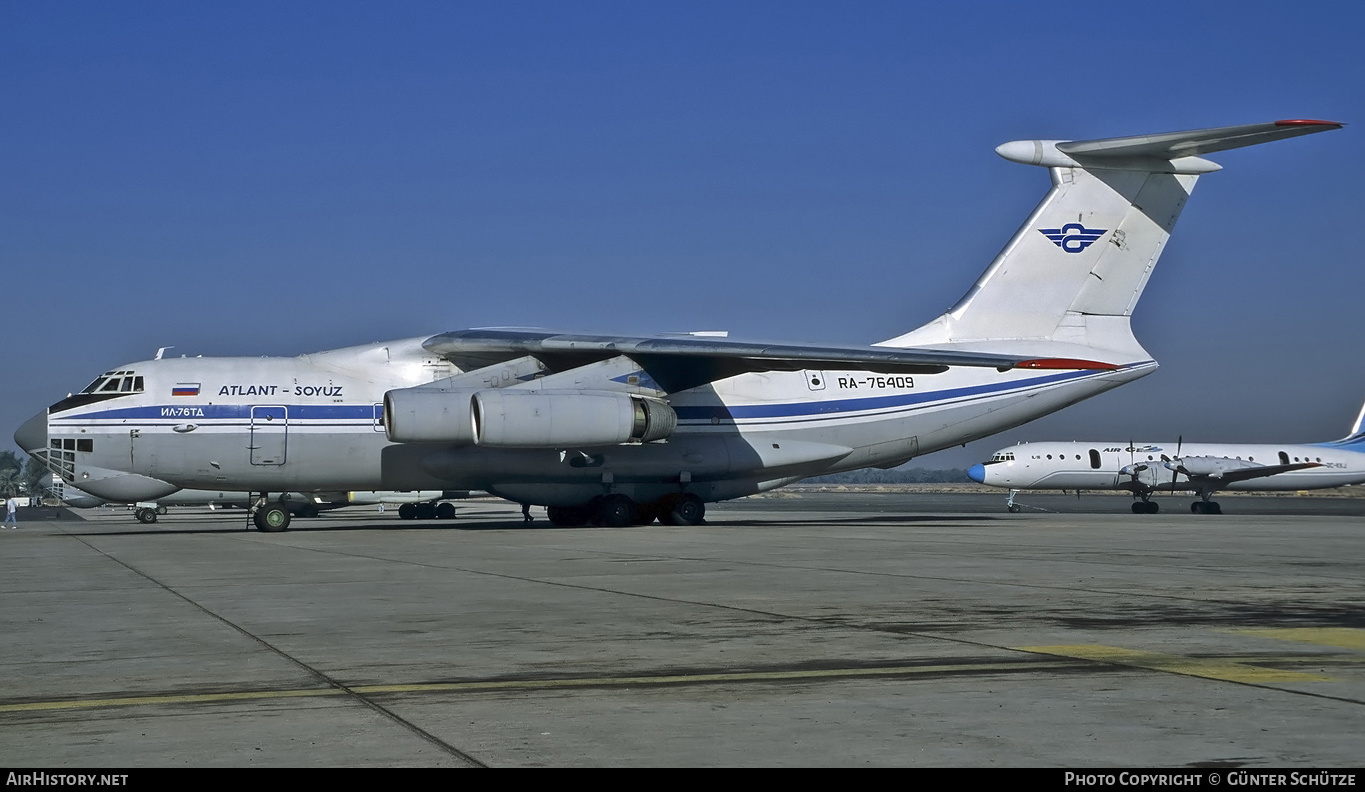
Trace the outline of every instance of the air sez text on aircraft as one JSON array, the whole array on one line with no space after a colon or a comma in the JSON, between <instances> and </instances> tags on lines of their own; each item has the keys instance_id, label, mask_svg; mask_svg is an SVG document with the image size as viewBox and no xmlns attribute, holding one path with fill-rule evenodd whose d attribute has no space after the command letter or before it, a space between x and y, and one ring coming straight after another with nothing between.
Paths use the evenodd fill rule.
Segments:
<instances>
[{"instance_id":1,"label":"air sez text on aircraft","mask_svg":"<svg viewBox=\"0 0 1365 792\"><path fill-rule=\"evenodd\" d=\"M963 298L947 312L918 329L864 348L745 343L707 333L651 338L500 329L467 330L287 358L185 358L144 361L107 372L80 393L58 402L15 432L16 441L82 489L110 500L149 500L180 488L288 491L479 489L518 502L545 505L554 524L698 523L707 503L762 492L815 475L874 466L894 467L916 456L1008 429L1146 375L1157 365L1132 335L1129 318L1199 176L1219 170L1204 154L1339 128L1334 122L1298 120L1153 135L1084 141L1019 140L996 148L1006 160L1049 168L1052 186L1043 200ZM273 501L262 501L256 525L273 531L288 523ZM191 424L162 413L165 395L202 412ZM329 383L311 393L261 383ZM202 400L199 383L240 383L212 389L213 401Z\"/></svg>"}]
</instances>

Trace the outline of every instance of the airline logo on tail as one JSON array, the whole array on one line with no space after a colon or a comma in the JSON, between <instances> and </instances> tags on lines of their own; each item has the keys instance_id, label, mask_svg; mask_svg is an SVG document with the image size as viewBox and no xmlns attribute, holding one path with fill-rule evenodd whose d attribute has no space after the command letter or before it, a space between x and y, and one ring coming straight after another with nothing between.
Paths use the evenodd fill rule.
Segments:
<instances>
[{"instance_id":1,"label":"airline logo on tail","mask_svg":"<svg viewBox=\"0 0 1365 792\"><path fill-rule=\"evenodd\" d=\"M1083 251L1096 241L1105 233L1108 229L1088 229L1079 223L1070 223L1058 229L1039 229L1040 233L1045 235L1065 252L1070 253L1078 253Z\"/></svg>"}]
</instances>

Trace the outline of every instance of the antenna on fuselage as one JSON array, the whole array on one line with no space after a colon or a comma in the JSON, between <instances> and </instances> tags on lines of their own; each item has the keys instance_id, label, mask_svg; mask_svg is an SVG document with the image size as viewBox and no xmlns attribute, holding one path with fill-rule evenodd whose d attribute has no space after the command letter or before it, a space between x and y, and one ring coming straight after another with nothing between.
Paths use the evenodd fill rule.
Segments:
<instances>
[{"instance_id":1,"label":"antenna on fuselage","mask_svg":"<svg viewBox=\"0 0 1365 792\"><path fill-rule=\"evenodd\" d=\"M153 360L159 360L163 359L164 353L169 349L175 348L172 346L168 346L159 348Z\"/></svg>"}]
</instances>

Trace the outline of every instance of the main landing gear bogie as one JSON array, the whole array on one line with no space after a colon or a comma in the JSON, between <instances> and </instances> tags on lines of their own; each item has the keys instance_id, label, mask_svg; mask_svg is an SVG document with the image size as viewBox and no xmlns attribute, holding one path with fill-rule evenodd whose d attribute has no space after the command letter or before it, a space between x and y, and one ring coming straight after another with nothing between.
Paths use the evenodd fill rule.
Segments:
<instances>
[{"instance_id":1,"label":"main landing gear bogie","mask_svg":"<svg viewBox=\"0 0 1365 792\"><path fill-rule=\"evenodd\" d=\"M1135 514L1155 514L1159 512L1159 504L1153 501L1147 501L1135 500L1132 504L1131 510Z\"/></svg>"},{"instance_id":2,"label":"main landing gear bogie","mask_svg":"<svg viewBox=\"0 0 1365 792\"><path fill-rule=\"evenodd\" d=\"M425 520L438 519L445 520L456 519L456 510L454 505L447 502L437 503L405 503L399 506L398 513L401 520Z\"/></svg>"},{"instance_id":3,"label":"main landing gear bogie","mask_svg":"<svg viewBox=\"0 0 1365 792\"><path fill-rule=\"evenodd\" d=\"M700 525L704 520L705 504L698 496L690 493L684 493L647 504L639 504L623 494L612 494L598 498L583 506L547 506L547 516L552 525L563 527L578 527L590 524L608 527L625 527L635 525L647 525L657 520L667 525L678 526Z\"/></svg>"},{"instance_id":4,"label":"main landing gear bogie","mask_svg":"<svg viewBox=\"0 0 1365 792\"><path fill-rule=\"evenodd\" d=\"M1191 513L1197 514L1222 515L1221 507L1217 502L1211 501L1193 501L1190 508Z\"/></svg>"}]
</instances>

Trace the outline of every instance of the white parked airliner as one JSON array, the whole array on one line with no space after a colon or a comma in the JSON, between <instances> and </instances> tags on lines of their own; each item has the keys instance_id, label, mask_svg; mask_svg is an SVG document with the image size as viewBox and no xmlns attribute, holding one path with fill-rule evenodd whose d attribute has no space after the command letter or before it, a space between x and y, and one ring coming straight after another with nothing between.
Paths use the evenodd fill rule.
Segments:
<instances>
[{"instance_id":1,"label":"white parked airliner","mask_svg":"<svg viewBox=\"0 0 1365 792\"><path fill-rule=\"evenodd\" d=\"M80 488L111 501L148 501L182 488L261 492L255 525L263 530L283 530L288 509L265 493L376 490L482 490L519 503L544 505L553 524L699 523L706 503L750 495L813 476L868 467L896 467L911 458L1009 429L1151 373L1157 364L1131 333L1130 317L1198 177L1221 169L1204 154L1340 128L1330 121L1292 120L1213 129L1084 141L1024 140L996 148L1006 160L1049 168L1052 189L964 297L948 311L920 328L870 346L842 347L747 343L700 332L686 337L634 337L501 329L465 330L285 358L162 358L118 366L22 425L14 439ZM687 292L685 278L645 286Z\"/></svg>"},{"instance_id":2,"label":"white parked airliner","mask_svg":"<svg viewBox=\"0 0 1365 792\"><path fill-rule=\"evenodd\" d=\"M1192 513L1221 514L1221 506L1209 498L1220 490L1263 491L1292 491L1318 489L1365 483L1365 407L1362 408L1349 434L1340 440L1313 444L1239 444L1211 443L1053 442L1023 443L996 451L989 461L970 468L967 475L976 482L1012 490L1006 503L1008 510L1018 512L1014 494L1023 490L1127 490L1139 498L1132 503L1133 513L1157 513L1160 506L1150 498L1159 493L1194 492L1201 498L1191 503Z\"/></svg>"}]
</instances>

